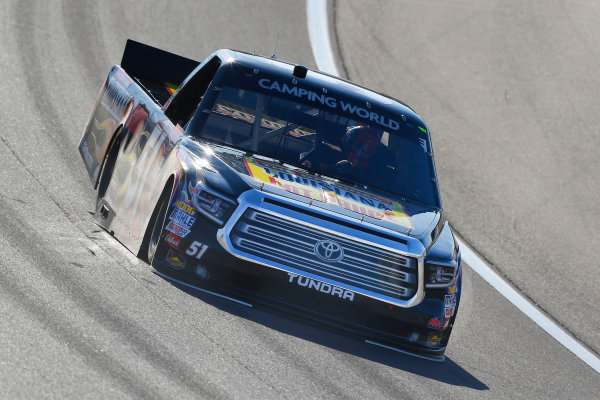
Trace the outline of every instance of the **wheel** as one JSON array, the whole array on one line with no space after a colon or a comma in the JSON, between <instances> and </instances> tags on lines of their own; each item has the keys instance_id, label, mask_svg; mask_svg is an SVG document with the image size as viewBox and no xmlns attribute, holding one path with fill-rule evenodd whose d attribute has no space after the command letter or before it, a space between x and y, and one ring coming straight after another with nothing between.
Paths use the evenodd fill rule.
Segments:
<instances>
[{"instance_id":1,"label":"wheel","mask_svg":"<svg viewBox=\"0 0 600 400\"><path fill-rule=\"evenodd\" d=\"M169 204L170 194L170 189L167 185L163 191L159 199L149 222L139 254L139 257L145 260L150 264L153 263L161 236Z\"/></svg>"},{"instance_id":2,"label":"wheel","mask_svg":"<svg viewBox=\"0 0 600 400\"><path fill-rule=\"evenodd\" d=\"M101 171L100 176L98 187L97 198L97 207L99 206L101 201L105 196L113 174L120 147L121 139L119 136L121 132L120 128L115 134L116 139L113 142L109 148L105 157Z\"/></svg>"}]
</instances>

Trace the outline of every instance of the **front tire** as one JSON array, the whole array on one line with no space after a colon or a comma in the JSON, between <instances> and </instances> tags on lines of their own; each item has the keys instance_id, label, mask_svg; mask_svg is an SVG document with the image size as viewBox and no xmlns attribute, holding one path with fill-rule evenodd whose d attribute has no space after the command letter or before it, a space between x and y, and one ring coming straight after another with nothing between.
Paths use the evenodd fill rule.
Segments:
<instances>
[{"instance_id":1,"label":"front tire","mask_svg":"<svg viewBox=\"0 0 600 400\"><path fill-rule=\"evenodd\" d=\"M171 190L168 185L163 191L156 205L147 227L141 247L138 256L152 265L159 245L162 234L170 199Z\"/></svg>"}]
</instances>

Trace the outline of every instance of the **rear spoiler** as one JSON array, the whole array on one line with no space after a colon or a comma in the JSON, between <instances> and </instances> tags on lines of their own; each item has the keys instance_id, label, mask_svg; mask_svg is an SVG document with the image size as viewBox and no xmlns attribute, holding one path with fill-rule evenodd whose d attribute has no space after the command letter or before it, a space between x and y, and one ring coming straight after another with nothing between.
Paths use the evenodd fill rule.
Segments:
<instances>
[{"instance_id":1,"label":"rear spoiler","mask_svg":"<svg viewBox=\"0 0 600 400\"><path fill-rule=\"evenodd\" d=\"M175 86L179 86L183 81L200 63L196 61L129 39L126 44L121 63L121 67L132 77L143 78L154 81L167 82Z\"/></svg>"}]
</instances>

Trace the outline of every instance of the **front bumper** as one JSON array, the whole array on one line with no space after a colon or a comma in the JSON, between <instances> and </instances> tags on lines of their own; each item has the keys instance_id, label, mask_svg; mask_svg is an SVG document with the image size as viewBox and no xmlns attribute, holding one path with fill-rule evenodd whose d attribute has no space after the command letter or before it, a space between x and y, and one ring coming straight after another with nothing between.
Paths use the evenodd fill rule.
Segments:
<instances>
[{"instance_id":1,"label":"front bumper","mask_svg":"<svg viewBox=\"0 0 600 400\"><path fill-rule=\"evenodd\" d=\"M450 289L429 289L425 291L422 284L423 256L418 257L419 278L418 303L414 297L405 302L391 301L369 293L362 293L337 286L333 282L319 279L298 271L271 265L267 266L248 257L243 257L226 250L231 244L227 239L231 224L219 229L212 221L198 217L190 233L175 244L166 239L170 232L164 232L153 265L161 275L204 291L208 291L244 304L266 309L343 333L365 342L439 361L443 360L443 355L449 338L456 313L460 291L460 273L451 289L456 301L452 314L448 317L445 302ZM244 201L245 206L236 211L230 221L238 218L251 203ZM407 248L414 245L409 242Z\"/></svg>"}]
</instances>

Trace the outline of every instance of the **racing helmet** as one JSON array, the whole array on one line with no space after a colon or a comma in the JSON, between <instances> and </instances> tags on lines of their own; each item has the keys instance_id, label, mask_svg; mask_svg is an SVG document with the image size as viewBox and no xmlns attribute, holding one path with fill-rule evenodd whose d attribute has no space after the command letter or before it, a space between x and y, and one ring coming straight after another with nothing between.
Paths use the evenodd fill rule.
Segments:
<instances>
[{"instance_id":1,"label":"racing helmet","mask_svg":"<svg viewBox=\"0 0 600 400\"><path fill-rule=\"evenodd\" d=\"M367 125L353 126L347 130L345 135L342 140L342 149L347 159L352 165L354 168L363 169L367 168L371 160L375 154L382 135L381 131Z\"/></svg>"}]
</instances>

